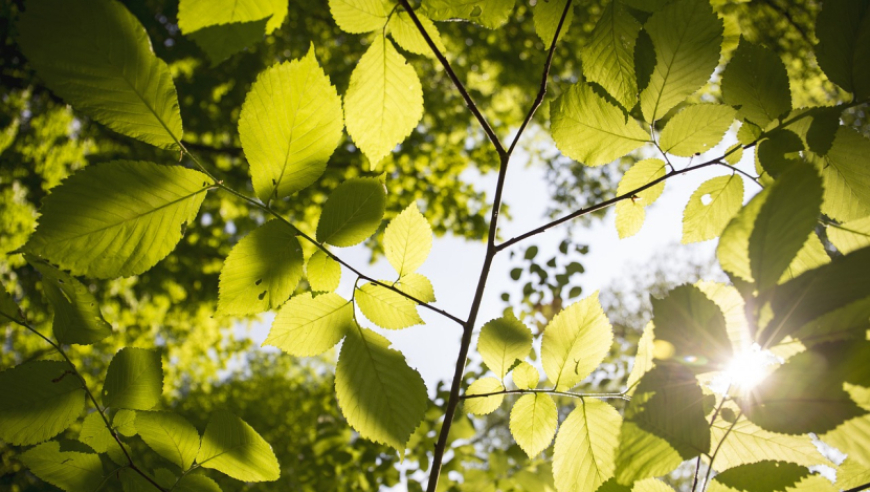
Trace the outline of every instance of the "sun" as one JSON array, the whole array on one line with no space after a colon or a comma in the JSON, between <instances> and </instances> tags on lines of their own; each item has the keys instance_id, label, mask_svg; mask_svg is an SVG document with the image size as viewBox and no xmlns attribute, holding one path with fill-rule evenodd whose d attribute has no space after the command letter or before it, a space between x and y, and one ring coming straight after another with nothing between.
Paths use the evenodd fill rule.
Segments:
<instances>
[{"instance_id":1,"label":"sun","mask_svg":"<svg viewBox=\"0 0 870 492\"><path fill-rule=\"evenodd\" d=\"M729 388L744 392L752 389L764 380L776 366L782 364L782 360L774 354L768 350L762 350L758 344L753 344L752 346L736 354L731 360L728 365L713 381L711 386L715 391L725 393Z\"/></svg>"}]
</instances>

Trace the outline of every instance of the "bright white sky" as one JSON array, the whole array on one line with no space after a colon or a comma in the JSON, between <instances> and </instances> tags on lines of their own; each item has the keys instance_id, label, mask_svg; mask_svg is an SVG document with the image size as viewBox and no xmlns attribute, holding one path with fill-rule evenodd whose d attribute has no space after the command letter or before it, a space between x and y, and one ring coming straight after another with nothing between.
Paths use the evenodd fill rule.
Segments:
<instances>
[{"instance_id":1,"label":"bright white sky","mask_svg":"<svg viewBox=\"0 0 870 492\"><path fill-rule=\"evenodd\" d=\"M578 242L590 245L590 253L580 259L586 271L578 280L584 291L582 297L608 286L614 277L630 274L625 266L642 264L657 252L680 241L683 210L692 192L707 179L727 174L728 170L720 166L713 166L668 180L664 194L647 212L646 223L636 236L621 241L617 235L612 207L604 221L597 221L590 227L574 231ZM419 272L432 280L438 300L437 306L463 319L467 317L485 252L485 243L471 243L449 236L435 239L430 257ZM396 331L379 329L422 375L432 396L437 380L452 380L462 330L457 324L426 309L419 309L426 325ZM502 238L510 238L545 223L544 216L549 197L543 169L526 166L526 157L518 152L511 163L504 193L505 201L511 206L512 222L502 221L500 229ZM476 329L489 320L501 315L504 304L499 297L506 289L517 293L522 286L508 278L512 265L507 250L498 256L493 265ZM373 265L368 265L369 253L363 246L336 250L340 257L375 278L394 279L395 273L384 258ZM515 246L520 252L526 244L538 244L540 257L549 258L558 251L558 245L565 236L565 227L582 227L579 221L555 228ZM258 345L266 338L273 314L251 328L249 335ZM695 164L721 154L735 142L732 132L727 135L725 142L704 155L695 159ZM483 176L469 172L469 177L492 195L496 179L495 174ZM355 278L345 270L338 293L349 299ZM693 246L702 257L714 255L716 241L710 241ZM747 151L738 167L753 174L754 153ZM758 185L744 179L746 200L759 191ZM686 166L687 159L671 160L678 169ZM365 325L366 318L358 316ZM371 322L366 327L375 328Z\"/></svg>"}]
</instances>

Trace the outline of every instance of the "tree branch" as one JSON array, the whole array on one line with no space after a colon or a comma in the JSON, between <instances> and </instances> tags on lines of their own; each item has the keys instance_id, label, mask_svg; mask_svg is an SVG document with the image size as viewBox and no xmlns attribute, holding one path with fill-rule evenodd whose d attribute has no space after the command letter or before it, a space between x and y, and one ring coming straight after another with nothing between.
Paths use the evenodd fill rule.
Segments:
<instances>
[{"instance_id":1,"label":"tree branch","mask_svg":"<svg viewBox=\"0 0 870 492\"><path fill-rule=\"evenodd\" d=\"M419 31L445 70L451 80L464 99L468 108L476 118L491 142L500 156L507 154L499 139L463 84L459 79L453 70L450 64L434 43L430 36L421 23L415 12L411 7L408 0L399 0L400 4L409 15Z\"/></svg>"},{"instance_id":2,"label":"tree branch","mask_svg":"<svg viewBox=\"0 0 870 492\"><path fill-rule=\"evenodd\" d=\"M849 489L843 492L859 492L870 489L870 483L866 483L868 484L861 485L851 489Z\"/></svg>"},{"instance_id":3,"label":"tree branch","mask_svg":"<svg viewBox=\"0 0 870 492\"><path fill-rule=\"evenodd\" d=\"M608 399L616 399L631 400L625 393L580 393L564 391L558 391L554 389L517 389L515 390L506 390L495 392L478 394L464 395L460 397L462 400L500 395L519 394L531 394L538 393L555 395L581 399L585 398Z\"/></svg>"}]
</instances>

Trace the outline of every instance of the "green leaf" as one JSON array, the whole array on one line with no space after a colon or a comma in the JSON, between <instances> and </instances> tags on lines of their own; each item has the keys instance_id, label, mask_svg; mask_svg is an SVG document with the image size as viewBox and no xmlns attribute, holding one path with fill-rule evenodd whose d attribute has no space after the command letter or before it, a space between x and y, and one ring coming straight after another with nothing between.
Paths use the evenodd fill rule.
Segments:
<instances>
[{"instance_id":1,"label":"green leaf","mask_svg":"<svg viewBox=\"0 0 870 492\"><path fill-rule=\"evenodd\" d=\"M139 435L146 444L159 455L179 466L183 470L190 468L200 448L200 437L196 428L181 415L171 412L136 412L135 426Z\"/></svg>"},{"instance_id":2,"label":"green leaf","mask_svg":"<svg viewBox=\"0 0 870 492\"><path fill-rule=\"evenodd\" d=\"M127 409L121 409L116 412L112 420L113 428L121 435L127 437L134 437L137 433L135 426L135 419L136 415L135 411Z\"/></svg>"},{"instance_id":3,"label":"green leaf","mask_svg":"<svg viewBox=\"0 0 870 492\"><path fill-rule=\"evenodd\" d=\"M684 364L694 372L707 372L712 369L722 369L730 362L733 352L726 328L725 319L720 308L697 287L692 285L682 285L670 291L664 299L651 298L656 341L669 342L674 348L673 356L678 363Z\"/></svg>"},{"instance_id":4,"label":"green leaf","mask_svg":"<svg viewBox=\"0 0 870 492\"><path fill-rule=\"evenodd\" d=\"M317 250L309 259L306 268L306 275L312 291L319 292L333 292L339 287L341 276L341 265L335 260L321 250Z\"/></svg>"},{"instance_id":5,"label":"green leaf","mask_svg":"<svg viewBox=\"0 0 870 492\"><path fill-rule=\"evenodd\" d=\"M773 346L808 323L829 313L870 296L870 248L865 248L841 257L835 258L828 264L808 272L776 288L773 292L770 303L774 316L760 334L758 341L762 346L768 347ZM802 336L811 336L815 334L814 330L802 331Z\"/></svg>"},{"instance_id":6,"label":"green leaf","mask_svg":"<svg viewBox=\"0 0 870 492\"><path fill-rule=\"evenodd\" d=\"M32 361L0 372L0 393L3 397L0 401L0 439L12 445L28 445L43 442L65 430L80 416L84 408L85 394L81 382L72 371L67 363L55 361Z\"/></svg>"},{"instance_id":7,"label":"green leaf","mask_svg":"<svg viewBox=\"0 0 870 492\"><path fill-rule=\"evenodd\" d=\"M839 106L829 107L818 107L804 108L792 111L787 115L782 117L784 125L780 127L783 131L791 132L799 136L805 148L820 156L826 155L831 148L840 126L840 119L843 108ZM774 122L768 125L767 131L772 133L779 123Z\"/></svg>"},{"instance_id":8,"label":"green leaf","mask_svg":"<svg viewBox=\"0 0 870 492\"><path fill-rule=\"evenodd\" d=\"M388 27L391 36L399 46L407 51L432 58L435 58L435 54L429 46L425 39L407 12L401 11L393 14ZM442 54L447 51L435 24L427 17L420 12L416 12L416 16L435 45Z\"/></svg>"},{"instance_id":9,"label":"green leaf","mask_svg":"<svg viewBox=\"0 0 870 492\"><path fill-rule=\"evenodd\" d=\"M173 492L221 492L221 488L213 479L201 474L191 474L183 476L173 489Z\"/></svg>"},{"instance_id":10,"label":"green leaf","mask_svg":"<svg viewBox=\"0 0 870 492\"><path fill-rule=\"evenodd\" d=\"M661 134L660 145L664 152L683 157L689 157L696 154L703 154L717 145L733 122L736 112L733 108L727 106L715 104L699 104L689 106L677 113L667 124Z\"/></svg>"},{"instance_id":11,"label":"green leaf","mask_svg":"<svg viewBox=\"0 0 870 492\"><path fill-rule=\"evenodd\" d=\"M440 21L458 18L468 20L490 29L499 28L507 22L515 4L515 0L423 0L423 10L433 20Z\"/></svg>"},{"instance_id":12,"label":"green leaf","mask_svg":"<svg viewBox=\"0 0 870 492\"><path fill-rule=\"evenodd\" d=\"M42 274L43 291L51 304L54 311L54 318L52 322L52 330L56 339L63 344L93 344L112 334L112 327L102 316L96 299L86 286L76 279L45 262L26 254L27 261L38 271Z\"/></svg>"},{"instance_id":13,"label":"green leaf","mask_svg":"<svg viewBox=\"0 0 870 492\"><path fill-rule=\"evenodd\" d=\"M739 143L729 147L725 160L729 165L735 166L741 161L743 157L744 151L743 147Z\"/></svg>"},{"instance_id":14,"label":"green leaf","mask_svg":"<svg viewBox=\"0 0 870 492\"><path fill-rule=\"evenodd\" d=\"M279 28L283 23L288 11L288 3L282 0L180 0L178 10L178 27L185 36L211 26L222 25L234 23L244 23L269 18L265 30L266 35Z\"/></svg>"},{"instance_id":15,"label":"green leaf","mask_svg":"<svg viewBox=\"0 0 870 492\"><path fill-rule=\"evenodd\" d=\"M691 196L684 211L683 218L683 230L682 243L686 244L714 239L721 234L730 221L741 208L744 195L744 189L743 180L736 173L711 179L701 184Z\"/></svg>"},{"instance_id":16,"label":"green leaf","mask_svg":"<svg viewBox=\"0 0 870 492\"><path fill-rule=\"evenodd\" d=\"M858 487L870 482L870 465L863 464L849 457L837 468L836 476L837 476L836 488L845 490Z\"/></svg>"},{"instance_id":17,"label":"green leaf","mask_svg":"<svg viewBox=\"0 0 870 492\"><path fill-rule=\"evenodd\" d=\"M830 224L826 230L827 237L840 253L847 254L862 248L870 246L870 217L866 217L835 226Z\"/></svg>"},{"instance_id":18,"label":"green leaf","mask_svg":"<svg viewBox=\"0 0 870 492\"><path fill-rule=\"evenodd\" d=\"M0 326L5 325L7 321L22 320L20 309L10 294L9 294L4 286L0 283Z\"/></svg>"},{"instance_id":19,"label":"green leaf","mask_svg":"<svg viewBox=\"0 0 870 492\"><path fill-rule=\"evenodd\" d=\"M632 398L625 411L624 422L620 431L615 474L619 483L626 484L645 478L660 476L670 472L683 461L708 452L710 448L710 431L705 416L702 391L692 373L685 367L675 364L659 364L642 377Z\"/></svg>"},{"instance_id":20,"label":"green leaf","mask_svg":"<svg viewBox=\"0 0 870 492\"><path fill-rule=\"evenodd\" d=\"M30 64L49 88L78 110L115 131L164 149L179 149L178 143L182 138L182 125L175 87L168 66L155 56L145 29L121 3L113 0L43 0L29 2L18 23L19 42Z\"/></svg>"},{"instance_id":21,"label":"green leaf","mask_svg":"<svg viewBox=\"0 0 870 492\"><path fill-rule=\"evenodd\" d=\"M528 327L512 315L495 319L485 324L481 330L477 347L478 351L487 367L502 379L511 368L516 360L522 360L528 355L532 348L532 332Z\"/></svg>"},{"instance_id":22,"label":"green leaf","mask_svg":"<svg viewBox=\"0 0 870 492\"><path fill-rule=\"evenodd\" d=\"M163 377L162 361L159 353L153 350L129 347L124 347L113 358L109 365L102 395L103 404L109 407L139 410L149 410L159 402L162 393Z\"/></svg>"},{"instance_id":23,"label":"green leaf","mask_svg":"<svg viewBox=\"0 0 870 492\"><path fill-rule=\"evenodd\" d=\"M596 399L582 400L561 425L555 443L553 461L553 472L557 489L561 492L583 492L596 489L614 474L614 459L622 417L611 405Z\"/></svg>"},{"instance_id":24,"label":"green leaf","mask_svg":"<svg viewBox=\"0 0 870 492\"><path fill-rule=\"evenodd\" d=\"M673 0L622 0L624 4L633 8L647 12L655 12L661 10L665 6Z\"/></svg>"},{"instance_id":25,"label":"green leaf","mask_svg":"<svg viewBox=\"0 0 870 492\"><path fill-rule=\"evenodd\" d=\"M822 266L830 262L830 258L827 253L823 244L815 232L811 232L808 238L788 267L778 281L778 284L782 284L789 280L797 277L805 272Z\"/></svg>"},{"instance_id":26,"label":"green leaf","mask_svg":"<svg viewBox=\"0 0 870 492\"><path fill-rule=\"evenodd\" d=\"M592 87L581 82L570 87L552 103L552 134L558 148L568 157L589 166L599 166L610 162L639 148L649 141L649 135L631 118L627 119L622 111L594 92Z\"/></svg>"},{"instance_id":27,"label":"green leaf","mask_svg":"<svg viewBox=\"0 0 870 492\"><path fill-rule=\"evenodd\" d=\"M821 437L826 442L841 451L848 454L849 458L863 465L870 469L870 448L866 447L870 439L870 415L865 415L847 421Z\"/></svg>"},{"instance_id":28,"label":"green leaf","mask_svg":"<svg viewBox=\"0 0 870 492\"><path fill-rule=\"evenodd\" d=\"M264 18L247 22L235 22L208 26L186 35L191 39L203 50L211 61L211 67L216 66L234 54L255 43L262 40L266 34L267 27L271 22L271 17Z\"/></svg>"},{"instance_id":29,"label":"green leaf","mask_svg":"<svg viewBox=\"0 0 870 492\"><path fill-rule=\"evenodd\" d=\"M666 182L663 181L633 195L630 200L624 200L618 203L616 209L616 224L620 239L632 236L638 232L642 226L645 216L644 208L657 200L664 190ZM659 159L648 159L635 163L624 175L617 186L617 196L622 196L665 176L667 163Z\"/></svg>"},{"instance_id":30,"label":"green leaf","mask_svg":"<svg viewBox=\"0 0 870 492\"><path fill-rule=\"evenodd\" d=\"M809 475L809 470L805 467L795 464L779 461L762 461L755 463L743 465L725 471L717 475L711 482L710 491L729 492L745 491L760 492L775 492L783 490L794 485Z\"/></svg>"},{"instance_id":31,"label":"green leaf","mask_svg":"<svg viewBox=\"0 0 870 492\"><path fill-rule=\"evenodd\" d=\"M361 312L371 321L381 328L392 329L401 329L416 325L425 324L417 310L417 304L408 298L394 291L373 283L368 283L357 289L354 298Z\"/></svg>"},{"instance_id":32,"label":"green leaf","mask_svg":"<svg viewBox=\"0 0 870 492\"><path fill-rule=\"evenodd\" d=\"M510 414L510 431L516 442L531 459L543 452L550 444L555 436L558 418L557 406L549 394L536 393L522 396L515 403Z\"/></svg>"},{"instance_id":33,"label":"green leaf","mask_svg":"<svg viewBox=\"0 0 870 492\"><path fill-rule=\"evenodd\" d=\"M422 213L417 209L416 202L412 204L391 221L387 227L384 236L384 248L387 259L401 277L415 272L425 261L431 251L432 243L432 230Z\"/></svg>"},{"instance_id":34,"label":"green leaf","mask_svg":"<svg viewBox=\"0 0 870 492\"><path fill-rule=\"evenodd\" d=\"M217 311L218 316L255 314L279 307L292 295L302 277L304 260L301 247L292 227L279 220L272 220L262 225L246 236L232 248L221 271L219 283L219 297Z\"/></svg>"},{"instance_id":35,"label":"green leaf","mask_svg":"<svg viewBox=\"0 0 870 492\"><path fill-rule=\"evenodd\" d=\"M866 61L870 58L870 3L866 0L828 0L824 5L816 20L816 34L819 40L816 50L817 62L829 79L848 92L854 93L857 98L866 98L870 93L870 69Z\"/></svg>"},{"instance_id":36,"label":"green leaf","mask_svg":"<svg viewBox=\"0 0 870 492\"><path fill-rule=\"evenodd\" d=\"M23 249L27 252L43 257L76 275L98 278L127 277L144 273L169 254L181 239L185 225L193 221L211 183L204 174L177 166L165 166L147 162L115 161L89 166L68 178L44 199L38 227Z\"/></svg>"},{"instance_id":37,"label":"green leaf","mask_svg":"<svg viewBox=\"0 0 870 492\"><path fill-rule=\"evenodd\" d=\"M390 341L370 330L359 328L351 331L343 344L336 369L335 384L338 403L349 424L364 438L387 445L404 454L405 446L412 434L423 418L428 404L428 399L425 384L417 371L408 366L403 355L399 352L389 348Z\"/></svg>"},{"instance_id":38,"label":"green leaf","mask_svg":"<svg viewBox=\"0 0 870 492\"><path fill-rule=\"evenodd\" d=\"M334 293L328 293L314 297L308 292L294 297L284 304L274 319L270 332L263 344L277 347L291 355L300 356L312 356L320 354L336 345L354 327L353 304Z\"/></svg>"},{"instance_id":39,"label":"green leaf","mask_svg":"<svg viewBox=\"0 0 870 492\"><path fill-rule=\"evenodd\" d=\"M826 465L830 463L819 452L808 435L794 435L778 434L764 430L743 417L734 424L718 419L711 427L713 449L718 447L719 451L713 464L715 470L726 470L741 465L767 460L782 460L803 466Z\"/></svg>"},{"instance_id":40,"label":"green leaf","mask_svg":"<svg viewBox=\"0 0 870 492\"><path fill-rule=\"evenodd\" d=\"M637 102L638 94L637 77L635 73L635 46L641 26L619 1L611 1L605 8L592 33L589 42L581 52L583 71L587 79L600 85L625 109L631 110ZM537 21L537 13L541 6L540 2L535 11ZM549 4L565 4L551 0ZM558 22L557 16L554 22Z\"/></svg>"},{"instance_id":41,"label":"green leaf","mask_svg":"<svg viewBox=\"0 0 870 492\"><path fill-rule=\"evenodd\" d=\"M348 33L357 34L374 31L383 28L387 21L387 13L382 0L329 0L329 6L332 16L339 28Z\"/></svg>"},{"instance_id":42,"label":"green leaf","mask_svg":"<svg viewBox=\"0 0 870 492\"><path fill-rule=\"evenodd\" d=\"M733 351L739 353L750 349L753 342L746 314L746 304L738 289L732 285L708 281L699 281L694 285L719 307L724 317L727 334Z\"/></svg>"},{"instance_id":43,"label":"green leaf","mask_svg":"<svg viewBox=\"0 0 870 492\"><path fill-rule=\"evenodd\" d=\"M717 257L723 270L748 282L754 282L750 265L749 254L749 240L752 233L756 219L772 188L768 187L760 192L734 216L722 232L717 250Z\"/></svg>"},{"instance_id":44,"label":"green leaf","mask_svg":"<svg viewBox=\"0 0 870 492\"><path fill-rule=\"evenodd\" d=\"M750 121L762 127L792 110L790 85L785 65L777 54L763 46L754 44L742 38L738 47L734 52L731 59L722 76L721 86L723 101L727 104L738 108L739 117Z\"/></svg>"},{"instance_id":45,"label":"green leaf","mask_svg":"<svg viewBox=\"0 0 870 492\"><path fill-rule=\"evenodd\" d=\"M850 341L816 346L805 352L795 355L772 373L746 397L738 400L739 405L749 419L760 427L768 431L789 434L801 434L811 432L820 434L832 430L845 421L869 413L857 405L843 388L842 382L866 363L866 350L857 350L850 354L844 354L842 346Z\"/></svg>"},{"instance_id":46,"label":"green leaf","mask_svg":"<svg viewBox=\"0 0 870 492\"><path fill-rule=\"evenodd\" d=\"M654 325L651 320L645 327L638 343L637 353L627 380L626 385L628 389L628 394L632 394L636 385L644 374L654 367Z\"/></svg>"},{"instance_id":47,"label":"green leaf","mask_svg":"<svg viewBox=\"0 0 870 492\"><path fill-rule=\"evenodd\" d=\"M814 169L808 166L798 166L786 172L770 187L770 191L756 218L749 240L748 248L751 271L759 290L763 291L775 285L804 244L808 236L814 229L819 217L823 195L822 181Z\"/></svg>"},{"instance_id":48,"label":"green leaf","mask_svg":"<svg viewBox=\"0 0 870 492\"><path fill-rule=\"evenodd\" d=\"M589 375L603 360L610 348L613 340L612 328L600 305L597 291L594 294L573 304L555 316L546 327L544 332L541 351L542 364L545 372L557 390L570 389Z\"/></svg>"},{"instance_id":49,"label":"green leaf","mask_svg":"<svg viewBox=\"0 0 870 492\"><path fill-rule=\"evenodd\" d=\"M412 132L421 120L423 113L422 87L415 71L396 50L392 42L378 34L351 74L349 87L345 95L344 106L347 131L355 144L365 155L373 168Z\"/></svg>"},{"instance_id":50,"label":"green leaf","mask_svg":"<svg viewBox=\"0 0 870 492\"><path fill-rule=\"evenodd\" d=\"M228 411L220 410L212 413L203 436L201 445L195 461L204 468L214 469L240 481L251 482L276 481L280 476L280 466L270 445L248 424Z\"/></svg>"},{"instance_id":51,"label":"green leaf","mask_svg":"<svg viewBox=\"0 0 870 492\"><path fill-rule=\"evenodd\" d=\"M464 405L466 411L475 415L486 415L491 413L501 406L504 399L504 394L474 398L467 398L468 396L501 392L505 390L502 382L493 377L484 377L473 382L467 389L465 393Z\"/></svg>"},{"instance_id":52,"label":"green leaf","mask_svg":"<svg viewBox=\"0 0 870 492\"><path fill-rule=\"evenodd\" d=\"M255 192L263 202L287 197L313 184L325 171L327 162L339 143L343 130L341 99L318 63L312 46L304 58L274 65L260 73L246 96L239 119L239 134L246 157L249 163Z\"/></svg>"},{"instance_id":53,"label":"green leaf","mask_svg":"<svg viewBox=\"0 0 870 492\"><path fill-rule=\"evenodd\" d=\"M535 31L544 44L548 48L553 43L558 25L566 6L567 0L549 0L535 4L533 12ZM559 36L560 41L570 28L574 15L574 10L573 5L567 11Z\"/></svg>"},{"instance_id":54,"label":"green leaf","mask_svg":"<svg viewBox=\"0 0 870 492\"><path fill-rule=\"evenodd\" d=\"M841 222L855 220L870 215L870 168L863 164L870 153L870 141L853 129L846 127L840 127L830 150L824 158L813 160L821 173L824 183L824 200L821 212Z\"/></svg>"},{"instance_id":55,"label":"green leaf","mask_svg":"<svg viewBox=\"0 0 870 492\"><path fill-rule=\"evenodd\" d=\"M749 121L744 121L740 127L737 134L738 142L745 146L749 145L757 141L761 137L763 130L757 125Z\"/></svg>"},{"instance_id":56,"label":"green leaf","mask_svg":"<svg viewBox=\"0 0 870 492\"><path fill-rule=\"evenodd\" d=\"M383 185L376 178L352 178L339 185L332 193L324 205L318 226L316 236L318 241L340 247L347 247L356 245L374 234L380 225L384 213L386 196Z\"/></svg>"},{"instance_id":57,"label":"green leaf","mask_svg":"<svg viewBox=\"0 0 870 492\"><path fill-rule=\"evenodd\" d=\"M641 109L646 121L653 122L659 119L706 83L718 64L723 36L723 24L713 11L709 3L692 0L679 0L668 5L651 16L644 27L655 47L656 65L649 83L640 95Z\"/></svg>"},{"instance_id":58,"label":"green leaf","mask_svg":"<svg viewBox=\"0 0 870 492\"><path fill-rule=\"evenodd\" d=\"M786 130L777 130L766 134L764 139L759 142L756 153L756 169L758 165L772 178L779 178L782 173L792 168L802 165L799 152L804 149L803 143L796 133Z\"/></svg>"},{"instance_id":59,"label":"green leaf","mask_svg":"<svg viewBox=\"0 0 870 492\"><path fill-rule=\"evenodd\" d=\"M119 447L105 423L100 413L95 411L88 414L83 421L81 430L79 436L79 441L89 446L99 453L106 453L111 446Z\"/></svg>"},{"instance_id":60,"label":"green leaf","mask_svg":"<svg viewBox=\"0 0 870 492\"><path fill-rule=\"evenodd\" d=\"M20 455L20 459L29 469L32 473L42 480L68 492L95 491L103 484L103 468L98 454L67 451L61 451L60 443L56 441L51 441L32 448Z\"/></svg>"},{"instance_id":61,"label":"green leaf","mask_svg":"<svg viewBox=\"0 0 870 492\"><path fill-rule=\"evenodd\" d=\"M436 301L434 290L430 280L426 277L417 273L413 273L402 277L396 285L397 288L403 292L414 297L419 300L427 303L431 303Z\"/></svg>"},{"instance_id":62,"label":"green leaf","mask_svg":"<svg viewBox=\"0 0 870 492\"><path fill-rule=\"evenodd\" d=\"M533 389L537 387L540 379L540 375L537 369L527 362L521 361L511 372L512 378L515 385L520 389Z\"/></svg>"}]
</instances>

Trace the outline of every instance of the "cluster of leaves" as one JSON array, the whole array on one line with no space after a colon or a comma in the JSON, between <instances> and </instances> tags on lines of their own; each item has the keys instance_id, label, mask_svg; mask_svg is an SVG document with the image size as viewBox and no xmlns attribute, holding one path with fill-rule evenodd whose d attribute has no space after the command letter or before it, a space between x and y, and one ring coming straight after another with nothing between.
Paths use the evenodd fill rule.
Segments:
<instances>
[{"instance_id":1,"label":"cluster of leaves","mask_svg":"<svg viewBox=\"0 0 870 492\"><path fill-rule=\"evenodd\" d=\"M35 475L66 490L93 490L117 475L125 489L216 490L216 482L191 470L210 467L241 481L276 480L281 470L270 447L250 426L227 411L214 411L202 435L179 414L154 411L164 387L160 353L132 347L119 350L107 368L101 406L62 346L93 344L113 334L90 290L76 278L109 279L143 275L175 249L210 191L219 190L262 212L263 220L230 250L220 271L217 316L247 316L278 309L267 342L294 356L320 355L342 341L335 377L335 392L345 420L364 438L388 445L404 455L429 407L424 381L384 336L360 325L357 310L378 327L394 331L423 323L417 309L428 308L464 326L463 344L431 470L430 491L436 488L458 398L470 414L485 415L497 409L508 394L521 394L510 409L510 433L528 457L538 456L554 442L552 473L556 490L663 491L670 488L658 479L688 460L707 461L709 490L823 490L834 486L805 467L828 463L812 446L811 432L850 455L837 469L840 489L862 484L870 469L867 451L868 402L867 343L870 188L864 168L870 140L840 120L843 112L869 102L870 80L865 63L870 39L870 3L828 0L816 21L816 58L826 77L852 98L837 106L793 108L788 69L773 50L744 38L716 12L727 2L699 0L613 0L604 7L580 53L582 72L549 106L551 136L563 155L589 167L602 166L644 148L658 150L660 157L636 160L620 181L614 198L584 207L519 237L495 244L501 188L513 148L543 98L553 51L574 20L572 0L551 0L534 7L534 28L550 49L539 97L510 147L505 147L450 67L436 21L464 19L493 30L506 24L515 2L427 0L415 11L408 2L333 0L328 3L336 24L348 34L373 34L340 96L310 47L305 57L268 67L257 76L240 109L238 131L255 198L218 179L185 144L176 88L169 67L153 53L146 31L134 15L114 0L31 0L19 23L21 49L47 86L77 110L118 133L161 149L179 152L187 166L124 159L88 166L62 182L44 199L37 228L18 252L41 275L43 290L54 311L53 339L40 335L65 361L29 361L0 373L0 392L11 396L0 406L4 442L33 446L20 457ZM483 325L476 349L493 375L476 378L460 397L465 361L490 264L496 253L566 221L615 205L619 236L628 238L642 228L646 211L672 177L714 165L728 172L701 185L691 197L682 220L684 243L720 238L717 257L734 285L706 283L678 287L653 303L653 321L647 326L624 392L602 395L575 391L610 352L614 334L595 294L546 316L539 355L533 352L533 332L511 313ZM483 273L469 319L462 320L436 308L433 285L417 272L432 247L432 228L414 202L402 208L383 231L383 251L398 275L394 281L374 280L342 261L334 251L376 237L386 214L388 195L380 165L424 120L422 82L395 45L411 53L434 55L459 89L500 158L500 174ZM182 0L177 25L217 63L279 27L288 12L282 2L247 1L240 9L215 9L209 2ZM290 220L278 210L326 177L327 165L343 138L343 128L368 161L368 169L347 174L313 213L317 222ZM784 359L756 391L741 391L737 383L716 394L708 385L753 344ZM140 439L174 468L141 469L121 437ZM677 169L677 158L699 155L716 147L737 120L739 142L719 157ZM720 80L721 100L715 103L690 100L715 75L728 41L735 43ZM87 396L97 410L85 417L78 440L99 454L50 440L81 418ZM40 334L3 288L0 313L9 321ZM334 293L343 272L357 275L351 300ZM575 398L580 402L561 424L555 396ZM755 148L756 176L731 167ZM573 263L551 289L554 300L581 265ZM744 207L744 176L763 189ZM819 228L838 254L832 259L819 235ZM606 398L627 401L622 415ZM539 359L547 381L530 361Z\"/></svg>"}]
</instances>

